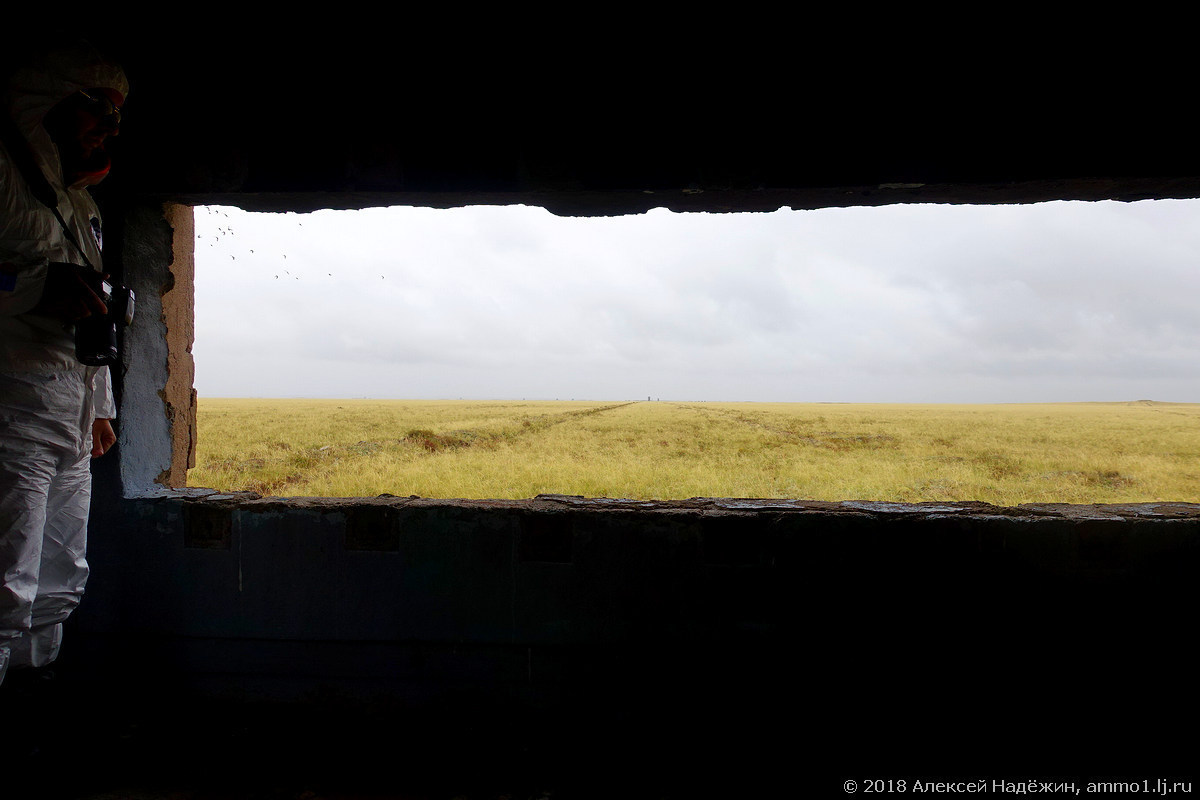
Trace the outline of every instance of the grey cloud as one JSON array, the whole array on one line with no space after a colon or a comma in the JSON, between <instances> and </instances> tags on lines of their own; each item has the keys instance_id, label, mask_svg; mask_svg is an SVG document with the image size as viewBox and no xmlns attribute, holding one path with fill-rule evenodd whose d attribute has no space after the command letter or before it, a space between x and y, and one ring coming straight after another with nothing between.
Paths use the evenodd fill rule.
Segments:
<instances>
[{"instance_id":1,"label":"grey cloud","mask_svg":"<svg viewBox=\"0 0 1200 800\"><path fill-rule=\"evenodd\" d=\"M321 396L563 396L726 396L733 386L742 399L928 401L1087 399L1149 385L1196 397L1200 392L1200 326L1192 300L1200 289L1200 233L1190 221L1199 209L1194 202L1159 201L1151 203L1055 203L1018 207L915 206L731 215L674 215L660 210L629 218L561 219L535 208L375 209L353 215L326 213L262 217L228 209L219 237L214 214L198 213L197 284L197 388L208 394L282 393Z\"/></svg>"}]
</instances>

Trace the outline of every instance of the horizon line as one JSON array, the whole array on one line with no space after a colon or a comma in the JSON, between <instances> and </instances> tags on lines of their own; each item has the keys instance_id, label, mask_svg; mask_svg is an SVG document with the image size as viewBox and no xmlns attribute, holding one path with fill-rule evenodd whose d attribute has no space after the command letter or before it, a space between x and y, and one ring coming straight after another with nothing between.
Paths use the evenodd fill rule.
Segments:
<instances>
[{"instance_id":1,"label":"horizon line","mask_svg":"<svg viewBox=\"0 0 1200 800\"><path fill-rule=\"evenodd\" d=\"M636 399L609 397L588 398L508 397L401 397L345 396L337 397L298 395L204 395L197 393L197 399L232 400L305 400L339 402L344 401L444 402L612 402L635 403L658 402L693 403L753 403L776 404L843 405L1033 405L1078 404L1181 405L1198 404L1195 401L1158 400L1148 399L1082 400L953 401L902 400L774 400L659 398Z\"/></svg>"}]
</instances>

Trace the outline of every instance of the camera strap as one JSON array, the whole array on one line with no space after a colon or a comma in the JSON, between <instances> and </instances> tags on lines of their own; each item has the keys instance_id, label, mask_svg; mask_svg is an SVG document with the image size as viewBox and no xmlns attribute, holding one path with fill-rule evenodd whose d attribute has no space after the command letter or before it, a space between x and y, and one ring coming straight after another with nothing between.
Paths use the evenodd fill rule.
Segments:
<instances>
[{"instance_id":1,"label":"camera strap","mask_svg":"<svg viewBox=\"0 0 1200 800\"><path fill-rule=\"evenodd\" d=\"M0 139L37 200L47 207L54 215L68 240L79 253L88 269L96 270L74 234L63 218L58 208L57 194L35 161L29 145L7 113L2 113L0 117Z\"/></svg>"}]
</instances>

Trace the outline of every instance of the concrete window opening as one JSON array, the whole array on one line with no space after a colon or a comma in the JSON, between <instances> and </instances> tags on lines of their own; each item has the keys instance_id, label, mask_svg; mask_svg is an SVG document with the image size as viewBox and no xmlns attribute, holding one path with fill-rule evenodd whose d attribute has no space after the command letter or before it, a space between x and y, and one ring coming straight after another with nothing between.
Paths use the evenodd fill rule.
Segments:
<instances>
[{"instance_id":1,"label":"concrete window opening","mask_svg":"<svg viewBox=\"0 0 1200 800\"><path fill-rule=\"evenodd\" d=\"M1187 402L1200 395L1200 338L1185 299L1198 289L1191 265L1199 245L1187 237L1190 200L987 206L918 205L733 214L677 214L662 209L625 217L562 218L536 207L393 208L263 215L221 206L196 208L197 387L201 406L212 398L274 398L276 433L263 433L242 460L222 451L227 470L202 461L198 486L282 496L408 496L521 500L545 493L642 500L711 497L919 502L979 500L1005 506L1031 502L1142 502L1196 499L1187 472L1189 434L1171 427L1197 411ZM594 412L628 428L630 451L648 447L651 466L578 449L556 467L547 456L527 481L495 476L505 461L473 458L534 418L563 420ZM731 442L745 463L704 467L723 480L667 480L657 493L617 480L555 483L553 471L578 473L590 457L596 470L668 472L688 455L678 430L697 447L705 436ZM516 407L437 426L391 410L391 423L357 434L332 431L356 419L366 401L506 401ZM437 454L446 472L481 473L444 490L427 474L386 473L387 456L415 449ZM326 408L325 430L304 441L289 440L280 419L300 412L299 398L348 401ZM308 481L305 470L331 471L367 456L376 460L356 482ZM861 478L863 463L888 465L890 485ZM1050 452L1077 449L1091 436L1095 451L1073 464ZM998 427L994 442L971 439L981 414ZM659 416L668 408L692 420L664 434ZM752 450L770 451L769 464L746 466ZM234 483L257 465L264 474ZM560 435L558 447L581 446Z\"/></svg>"}]
</instances>

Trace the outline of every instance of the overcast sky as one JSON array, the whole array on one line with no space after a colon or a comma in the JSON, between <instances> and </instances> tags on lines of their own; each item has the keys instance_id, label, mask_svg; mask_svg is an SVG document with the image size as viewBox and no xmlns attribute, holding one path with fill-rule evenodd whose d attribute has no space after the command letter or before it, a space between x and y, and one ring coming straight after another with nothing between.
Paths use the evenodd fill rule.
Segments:
<instances>
[{"instance_id":1,"label":"overcast sky","mask_svg":"<svg viewBox=\"0 0 1200 800\"><path fill-rule=\"evenodd\" d=\"M1193 200L989 206L913 205L750 214L675 214L661 210L623 218L561 218L533 207L398 208L267 216L226 208L196 208L196 385L201 397L617 399L892 402L1027 402L1153 400L1200 402L1200 204Z\"/></svg>"}]
</instances>

